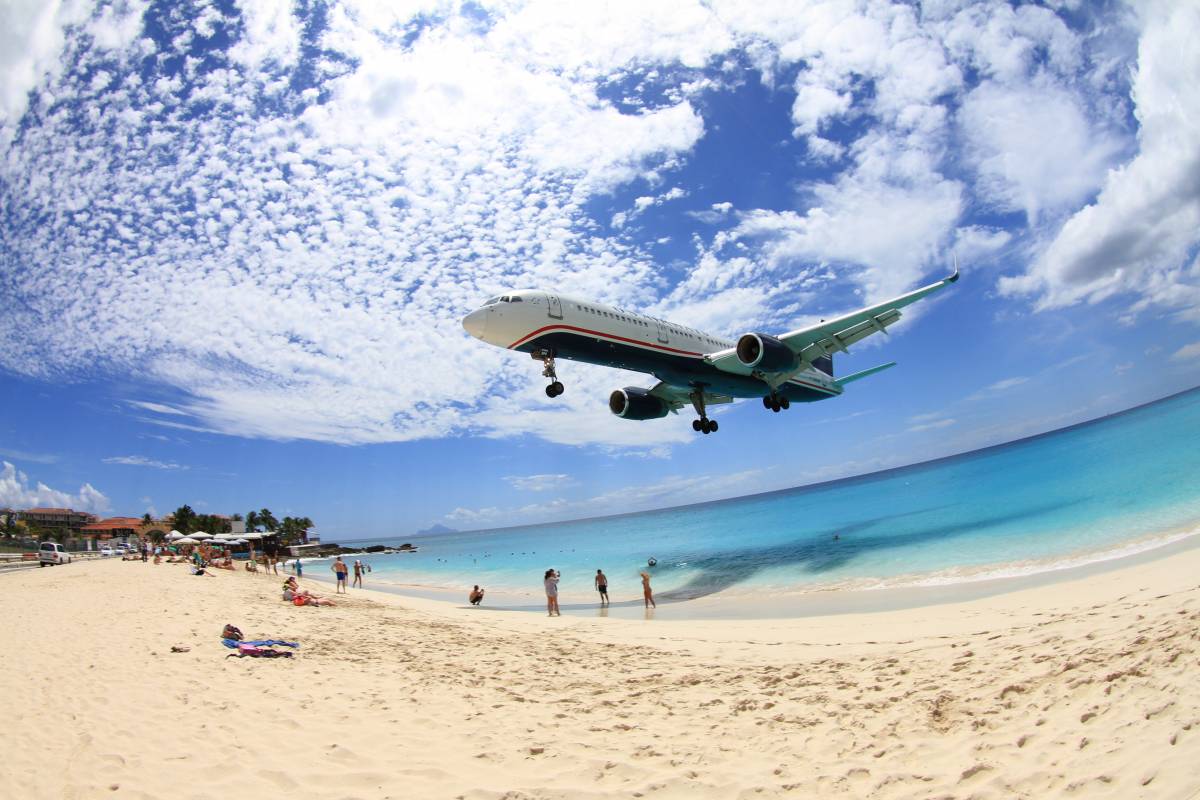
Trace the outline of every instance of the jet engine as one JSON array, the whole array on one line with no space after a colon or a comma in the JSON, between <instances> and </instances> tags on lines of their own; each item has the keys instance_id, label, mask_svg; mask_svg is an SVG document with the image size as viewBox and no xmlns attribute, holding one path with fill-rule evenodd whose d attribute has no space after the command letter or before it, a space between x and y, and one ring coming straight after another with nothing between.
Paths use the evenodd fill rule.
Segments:
<instances>
[{"instance_id":1,"label":"jet engine","mask_svg":"<svg viewBox=\"0 0 1200 800\"><path fill-rule=\"evenodd\" d=\"M736 353L739 360L745 367L764 372L783 372L795 369L798 364L798 358L786 344L774 337L765 334L749 333L740 337L736 346Z\"/></svg>"},{"instance_id":2,"label":"jet engine","mask_svg":"<svg viewBox=\"0 0 1200 800\"><path fill-rule=\"evenodd\" d=\"M619 417L634 420L644 420L665 417L669 412L669 408L666 402L659 398L650 394L649 390L636 387L626 387L612 392L609 399L609 406L612 413Z\"/></svg>"}]
</instances>

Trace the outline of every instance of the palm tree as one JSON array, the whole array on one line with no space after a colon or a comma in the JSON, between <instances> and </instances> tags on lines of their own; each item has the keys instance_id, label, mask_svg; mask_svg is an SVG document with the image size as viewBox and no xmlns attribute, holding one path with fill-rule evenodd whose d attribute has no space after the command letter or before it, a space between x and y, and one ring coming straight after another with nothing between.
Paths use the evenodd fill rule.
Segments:
<instances>
[{"instance_id":1,"label":"palm tree","mask_svg":"<svg viewBox=\"0 0 1200 800\"><path fill-rule=\"evenodd\" d=\"M192 530L196 522L196 515L192 508L185 504L177 509L174 514L174 527L182 533L187 534Z\"/></svg>"},{"instance_id":2,"label":"palm tree","mask_svg":"<svg viewBox=\"0 0 1200 800\"><path fill-rule=\"evenodd\" d=\"M142 521L142 525L147 527L153 524L154 521L150 513L146 512L143 516Z\"/></svg>"},{"instance_id":3,"label":"palm tree","mask_svg":"<svg viewBox=\"0 0 1200 800\"><path fill-rule=\"evenodd\" d=\"M246 532L251 532L256 531L261 522L257 512L252 510L247 513L245 518L246 528Z\"/></svg>"},{"instance_id":4,"label":"palm tree","mask_svg":"<svg viewBox=\"0 0 1200 800\"><path fill-rule=\"evenodd\" d=\"M280 523L274 515L266 508L259 510L259 522L266 530L274 532L278 528Z\"/></svg>"}]
</instances>

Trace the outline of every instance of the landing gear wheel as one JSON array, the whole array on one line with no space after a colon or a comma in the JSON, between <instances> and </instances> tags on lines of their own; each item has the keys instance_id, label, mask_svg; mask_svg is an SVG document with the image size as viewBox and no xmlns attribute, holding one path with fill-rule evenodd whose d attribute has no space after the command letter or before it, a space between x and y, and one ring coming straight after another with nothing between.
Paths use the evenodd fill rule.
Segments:
<instances>
[{"instance_id":1,"label":"landing gear wheel","mask_svg":"<svg viewBox=\"0 0 1200 800\"><path fill-rule=\"evenodd\" d=\"M710 424L704 423L701 427L701 432L706 435L710 434L712 431Z\"/></svg>"},{"instance_id":2,"label":"landing gear wheel","mask_svg":"<svg viewBox=\"0 0 1200 800\"><path fill-rule=\"evenodd\" d=\"M694 431L699 432L702 430L702 425L701 420L697 419L692 421L692 426Z\"/></svg>"},{"instance_id":3,"label":"landing gear wheel","mask_svg":"<svg viewBox=\"0 0 1200 800\"><path fill-rule=\"evenodd\" d=\"M541 360L544 366L543 373L543 377L549 378L552 382L546 387L545 391L548 397L553 398L560 395L564 392L564 387L562 383L557 380L554 358L555 354L553 350L542 349L538 349L531 352L531 355L534 360Z\"/></svg>"},{"instance_id":4,"label":"landing gear wheel","mask_svg":"<svg viewBox=\"0 0 1200 800\"><path fill-rule=\"evenodd\" d=\"M781 406L779 402L772 400L770 406L771 412L777 413L781 410Z\"/></svg>"},{"instance_id":5,"label":"landing gear wheel","mask_svg":"<svg viewBox=\"0 0 1200 800\"><path fill-rule=\"evenodd\" d=\"M770 396L764 396L762 400L765 409L770 409L772 400Z\"/></svg>"},{"instance_id":6,"label":"landing gear wheel","mask_svg":"<svg viewBox=\"0 0 1200 800\"><path fill-rule=\"evenodd\" d=\"M786 397L781 397L779 400L780 407L786 411L790 406L790 400Z\"/></svg>"},{"instance_id":7,"label":"landing gear wheel","mask_svg":"<svg viewBox=\"0 0 1200 800\"><path fill-rule=\"evenodd\" d=\"M710 420L707 424L707 432L716 432L719 426L716 420Z\"/></svg>"}]
</instances>

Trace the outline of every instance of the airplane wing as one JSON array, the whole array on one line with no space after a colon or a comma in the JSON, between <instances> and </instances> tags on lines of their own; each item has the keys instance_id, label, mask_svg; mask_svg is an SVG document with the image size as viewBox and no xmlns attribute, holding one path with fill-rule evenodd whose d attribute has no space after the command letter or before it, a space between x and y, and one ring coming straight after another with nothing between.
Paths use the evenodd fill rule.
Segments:
<instances>
[{"instance_id":1,"label":"airplane wing","mask_svg":"<svg viewBox=\"0 0 1200 800\"><path fill-rule=\"evenodd\" d=\"M679 408L692 405L691 396L693 388L676 386L664 382L660 382L648 391L650 395L655 396L667 403L672 413L677 413ZM734 397L704 392L704 401L706 406L723 404L733 402Z\"/></svg>"},{"instance_id":2,"label":"airplane wing","mask_svg":"<svg viewBox=\"0 0 1200 800\"><path fill-rule=\"evenodd\" d=\"M925 297L958 280L959 274L957 268L952 275L937 282L884 302L826 321L776 337L799 357L800 367L788 373L793 374L819 358L839 351L848 352L848 347L874 333L884 331L902 317L899 309ZM707 360L719 369L736 374L750 374L752 370L744 366L737 356L735 347L707 355Z\"/></svg>"}]
</instances>

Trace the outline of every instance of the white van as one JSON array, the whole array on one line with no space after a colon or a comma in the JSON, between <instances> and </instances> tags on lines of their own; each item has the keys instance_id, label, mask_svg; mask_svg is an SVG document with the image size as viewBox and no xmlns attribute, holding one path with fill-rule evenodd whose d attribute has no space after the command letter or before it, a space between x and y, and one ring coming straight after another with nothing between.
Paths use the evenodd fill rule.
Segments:
<instances>
[{"instance_id":1,"label":"white van","mask_svg":"<svg viewBox=\"0 0 1200 800\"><path fill-rule=\"evenodd\" d=\"M54 542L42 542L39 548L39 566L44 566L48 564L63 564L70 563L71 557L62 545Z\"/></svg>"}]
</instances>

